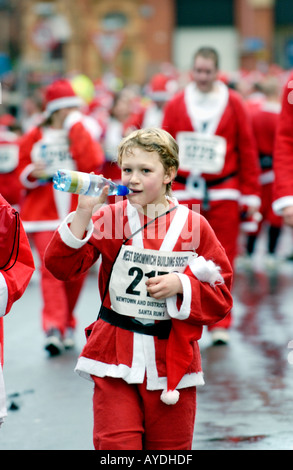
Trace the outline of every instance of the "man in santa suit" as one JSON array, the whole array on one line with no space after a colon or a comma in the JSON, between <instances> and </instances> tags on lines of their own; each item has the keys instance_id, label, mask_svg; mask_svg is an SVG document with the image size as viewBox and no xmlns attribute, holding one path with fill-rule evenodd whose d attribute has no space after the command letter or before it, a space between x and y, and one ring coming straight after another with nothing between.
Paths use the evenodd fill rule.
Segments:
<instances>
[{"instance_id":1,"label":"man in santa suit","mask_svg":"<svg viewBox=\"0 0 293 470\"><path fill-rule=\"evenodd\" d=\"M22 296L29 282L34 271L34 262L29 243L21 222L17 223L13 227L14 234L10 236L16 235L16 241L19 237L18 251L13 249L11 260L5 267L1 265L0 274L0 426L6 414L5 394L2 367L3 369L3 317L10 312L13 304L16 301ZM0 193L0 204L1 210L6 212L3 216L2 220L3 226L6 217L14 211ZM4 236L1 242L2 247L1 254L1 264L3 259L8 261L7 254L8 249L10 252L10 247L6 246Z\"/></svg>"},{"instance_id":2,"label":"man in santa suit","mask_svg":"<svg viewBox=\"0 0 293 470\"><path fill-rule=\"evenodd\" d=\"M273 209L278 215L282 216L285 224L293 228L293 161L292 157L293 151L293 132L292 134L293 125L293 73L289 79L284 89L282 100L282 106L277 130L275 146L274 165L275 178L274 183L274 196Z\"/></svg>"},{"instance_id":3,"label":"man in santa suit","mask_svg":"<svg viewBox=\"0 0 293 470\"><path fill-rule=\"evenodd\" d=\"M193 204L201 203L201 211L208 220L225 249L232 266L237 252L237 243L239 231L240 207L245 210L248 218L257 210L260 204L259 167L257 151L249 119L241 99L237 92L231 90L222 82L217 80L218 68L218 54L213 48L203 47L195 53L193 63L193 80L166 105L162 127L177 139L180 150L180 167L173 187L174 195L181 202L192 208ZM231 324L231 315L227 315L224 320L211 328L214 343L226 343L228 339L228 330Z\"/></svg>"},{"instance_id":4,"label":"man in santa suit","mask_svg":"<svg viewBox=\"0 0 293 470\"><path fill-rule=\"evenodd\" d=\"M18 170L21 182L26 191L21 207L21 215L25 229L30 236L39 255L41 272L41 283L43 298L43 328L47 336L45 347L51 355L60 353L64 347L69 347L73 346L72 333L75 326L75 320L73 311L83 283L83 279L66 283L58 281L47 271L43 264L43 254L48 243L61 220L76 206L77 197L68 193L62 193L53 189L52 178L57 169L62 168L87 172L98 172L104 160L104 154L98 142L94 140L86 125L83 114L79 111L79 107L82 103L81 99L74 91L69 81L61 79L51 84L46 91L46 105L44 122L23 136L20 142L20 150Z\"/></svg>"}]
</instances>

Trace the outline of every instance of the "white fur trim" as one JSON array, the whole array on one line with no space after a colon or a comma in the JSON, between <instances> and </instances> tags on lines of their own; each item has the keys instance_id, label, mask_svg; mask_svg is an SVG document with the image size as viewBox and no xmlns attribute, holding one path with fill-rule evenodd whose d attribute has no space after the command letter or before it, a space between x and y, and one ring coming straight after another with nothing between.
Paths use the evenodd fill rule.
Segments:
<instances>
[{"instance_id":1,"label":"white fur trim","mask_svg":"<svg viewBox=\"0 0 293 470\"><path fill-rule=\"evenodd\" d=\"M292 206L293 204L293 197L292 195L288 195L280 198L276 200L272 203L272 207L274 211L277 215L282 215L282 213L283 209L289 206Z\"/></svg>"},{"instance_id":2,"label":"white fur trim","mask_svg":"<svg viewBox=\"0 0 293 470\"><path fill-rule=\"evenodd\" d=\"M177 403L179 399L180 394L179 394L178 390L174 390L166 391L168 390L163 390L163 391L160 398L162 402L163 402L168 405L173 405Z\"/></svg>"},{"instance_id":3,"label":"white fur trim","mask_svg":"<svg viewBox=\"0 0 293 470\"><path fill-rule=\"evenodd\" d=\"M189 277L187 275L176 272L175 273L179 278L181 282L183 289L183 300L179 310L178 311L177 304L177 295L171 296L173 297L166 298L166 305L168 313L171 318L175 318L180 320L184 320L188 318L190 314L191 300L191 286Z\"/></svg>"},{"instance_id":4,"label":"white fur trim","mask_svg":"<svg viewBox=\"0 0 293 470\"><path fill-rule=\"evenodd\" d=\"M223 284L224 280L220 272L221 268L215 264L212 260L207 260L201 256L196 258L195 258L190 262L189 266L194 275L198 279L203 282L208 282L211 286L215 286L217 284Z\"/></svg>"},{"instance_id":5,"label":"white fur trim","mask_svg":"<svg viewBox=\"0 0 293 470\"><path fill-rule=\"evenodd\" d=\"M27 165L24 169L20 175L20 180L23 185L27 188L29 189L33 189L39 186L40 186L40 181L36 179L32 181L31 182L28 178L31 173L34 169L35 167L34 163L30 163L32 164Z\"/></svg>"},{"instance_id":6,"label":"white fur trim","mask_svg":"<svg viewBox=\"0 0 293 470\"><path fill-rule=\"evenodd\" d=\"M65 119L63 124L63 128L67 131L69 131L76 123L84 121L83 120L83 116L81 112L76 110L71 112L70 112Z\"/></svg>"},{"instance_id":7,"label":"white fur trim","mask_svg":"<svg viewBox=\"0 0 293 470\"><path fill-rule=\"evenodd\" d=\"M215 85L215 91L208 93L203 93L198 90L194 82L191 82L186 86L184 96L186 108L188 114L191 120L194 130L199 132L202 131L203 123L207 124L204 132L209 135L213 135L215 133L228 102L229 97L228 88L224 83L217 81Z\"/></svg>"},{"instance_id":8,"label":"white fur trim","mask_svg":"<svg viewBox=\"0 0 293 470\"><path fill-rule=\"evenodd\" d=\"M45 114L47 117L51 115L54 112L60 109L64 108L75 107L79 107L83 105L83 100L78 96L68 96L70 97L65 97L56 99L49 102L47 105L46 109Z\"/></svg>"},{"instance_id":9,"label":"white fur trim","mask_svg":"<svg viewBox=\"0 0 293 470\"><path fill-rule=\"evenodd\" d=\"M261 204L261 198L255 195L241 195L240 200L240 204L241 204L249 206L253 206L259 208Z\"/></svg>"},{"instance_id":10,"label":"white fur trim","mask_svg":"<svg viewBox=\"0 0 293 470\"><path fill-rule=\"evenodd\" d=\"M54 231L59 227L60 223L60 219L54 219L56 220L35 221L21 221L23 222L23 226L26 232L28 233L37 232L50 231Z\"/></svg>"},{"instance_id":11,"label":"white fur trim","mask_svg":"<svg viewBox=\"0 0 293 470\"><path fill-rule=\"evenodd\" d=\"M147 353L146 358L142 358L140 354L136 362L129 367L124 364L120 364L118 365L105 363L84 357L80 356L75 367L75 371L78 375L87 380L92 381L92 375L103 377L107 376L117 378L122 378L128 383L143 383L146 372L147 380L147 390L163 390L167 388L167 377L158 377L158 373L156 367L154 355L149 350L150 342L146 346ZM184 375L177 386L177 389L180 389L195 386L203 386L205 383L202 371ZM134 333L138 337L137 340L143 342L143 347L145 347L145 343L143 340L145 335Z\"/></svg>"},{"instance_id":12,"label":"white fur trim","mask_svg":"<svg viewBox=\"0 0 293 470\"><path fill-rule=\"evenodd\" d=\"M86 230L87 232L86 236L81 240L75 237L68 226L68 224L72 222L75 212L71 212L64 220L61 224L58 230L58 231L63 242L68 246L75 249L79 249L80 248L88 242L93 232L93 223L91 219L90 222Z\"/></svg>"},{"instance_id":13,"label":"white fur trim","mask_svg":"<svg viewBox=\"0 0 293 470\"><path fill-rule=\"evenodd\" d=\"M7 286L6 281L2 273L0 273L0 317L4 316L6 312L7 305L8 299L8 290Z\"/></svg>"}]
</instances>

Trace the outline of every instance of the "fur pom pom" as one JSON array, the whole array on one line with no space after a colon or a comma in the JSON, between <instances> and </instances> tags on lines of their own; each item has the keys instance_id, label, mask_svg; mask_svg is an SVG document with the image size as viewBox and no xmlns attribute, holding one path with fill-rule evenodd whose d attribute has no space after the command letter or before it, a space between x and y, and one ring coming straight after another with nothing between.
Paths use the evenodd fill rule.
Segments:
<instances>
[{"instance_id":1,"label":"fur pom pom","mask_svg":"<svg viewBox=\"0 0 293 470\"><path fill-rule=\"evenodd\" d=\"M193 273L200 281L204 282L208 282L211 286L215 286L216 284L220 284L224 283L223 277L220 273L221 268L215 264L212 260L207 260L201 256L200 257L193 259L189 265L189 266Z\"/></svg>"},{"instance_id":2,"label":"fur pom pom","mask_svg":"<svg viewBox=\"0 0 293 470\"><path fill-rule=\"evenodd\" d=\"M160 398L161 398L161 401L168 405L172 405L176 404L179 399L179 394L178 390L172 390L166 391L168 390L163 390L163 391Z\"/></svg>"}]
</instances>

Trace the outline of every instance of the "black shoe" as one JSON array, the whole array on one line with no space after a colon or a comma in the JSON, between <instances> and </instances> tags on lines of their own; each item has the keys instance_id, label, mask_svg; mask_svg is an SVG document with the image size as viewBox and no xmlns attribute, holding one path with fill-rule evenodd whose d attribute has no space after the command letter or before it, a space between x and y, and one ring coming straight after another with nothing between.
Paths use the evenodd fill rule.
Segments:
<instances>
[{"instance_id":1,"label":"black shoe","mask_svg":"<svg viewBox=\"0 0 293 470\"><path fill-rule=\"evenodd\" d=\"M45 349L49 352L50 356L55 356L61 354L63 347L62 339L60 331L57 329L51 329L46 333Z\"/></svg>"}]
</instances>

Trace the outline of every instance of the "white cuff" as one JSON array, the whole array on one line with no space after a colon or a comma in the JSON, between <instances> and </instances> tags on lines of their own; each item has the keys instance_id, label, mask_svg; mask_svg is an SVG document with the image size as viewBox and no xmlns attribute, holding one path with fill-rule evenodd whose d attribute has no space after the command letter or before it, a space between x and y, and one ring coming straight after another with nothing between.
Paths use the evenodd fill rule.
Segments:
<instances>
[{"instance_id":1,"label":"white cuff","mask_svg":"<svg viewBox=\"0 0 293 470\"><path fill-rule=\"evenodd\" d=\"M255 207L259 208L261 204L261 198L255 195L244 195L242 194L240 198L240 203L249 207Z\"/></svg>"},{"instance_id":2,"label":"white cuff","mask_svg":"<svg viewBox=\"0 0 293 470\"><path fill-rule=\"evenodd\" d=\"M180 320L184 320L188 318L190 314L191 302L191 284L188 276L182 273L174 272L179 278L182 284L183 290L183 300L179 310L178 311L177 304L177 295L171 296L173 297L166 298L166 304L168 313L171 318L175 318Z\"/></svg>"},{"instance_id":3,"label":"white cuff","mask_svg":"<svg viewBox=\"0 0 293 470\"><path fill-rule=\"evenodd\" d=\"M33 189L39 186L40 186L40 184L39 180L35 179L34 181L30 181L29 182L28 177L35 167L33 163L27 165L24 169L20 175L20 180L23 185L27 188L29 189Z\"/></svg>"},{"instance_id":4,"label":"white cuff","mask_svg":"<svg viewBox=\"0 0 293 470\"><path fill-rule=\"evenodd\" d=\"M282 215L282 212L284 208L289 206L293 206L293 196L286 196L276 200L272 203L272 207L274 211L277 215Z\"/></svg>"},{"instance_id":5,"label":"white cuff","mask_svg":"<svg viewBox=\"0 0 293 470\"><path fill-rule=\"evenodd\" d=\"M0 271L0 317L4 316L5 315L8 301L8 290L7 286L6 281L2 273Z\"/></svg>"},{"instance_id":6,"label":"white cuff","mask_svg":"<svg viewBox=\"0 0 293 470\"><path fill-rule=\"evenodd\" d=\"M58 229L58 231L63 242L68 246L75 249L78 249L85 245L88 242L92 235L94 228L92 220L91 219L86 229L87 233L85 238L82 239L82 240L75 237L68 226L68 224L72 222L75 212L71 212L64 220L61 224Z\"/></svg>"},{"instance_id":7,"label":"white cuff","mask_svg":"<svg viewBox=\"0 0 293 470\"><path fill-rule=\"evenodd\" d=\"M193 259L189 264L190 269L196 278L202 282L207 282L213 287L217 284L223 284L224 280L220 272L221 268L215 264L212 260L207 260L202 256Z\"/></svg>"}]
</instances>

